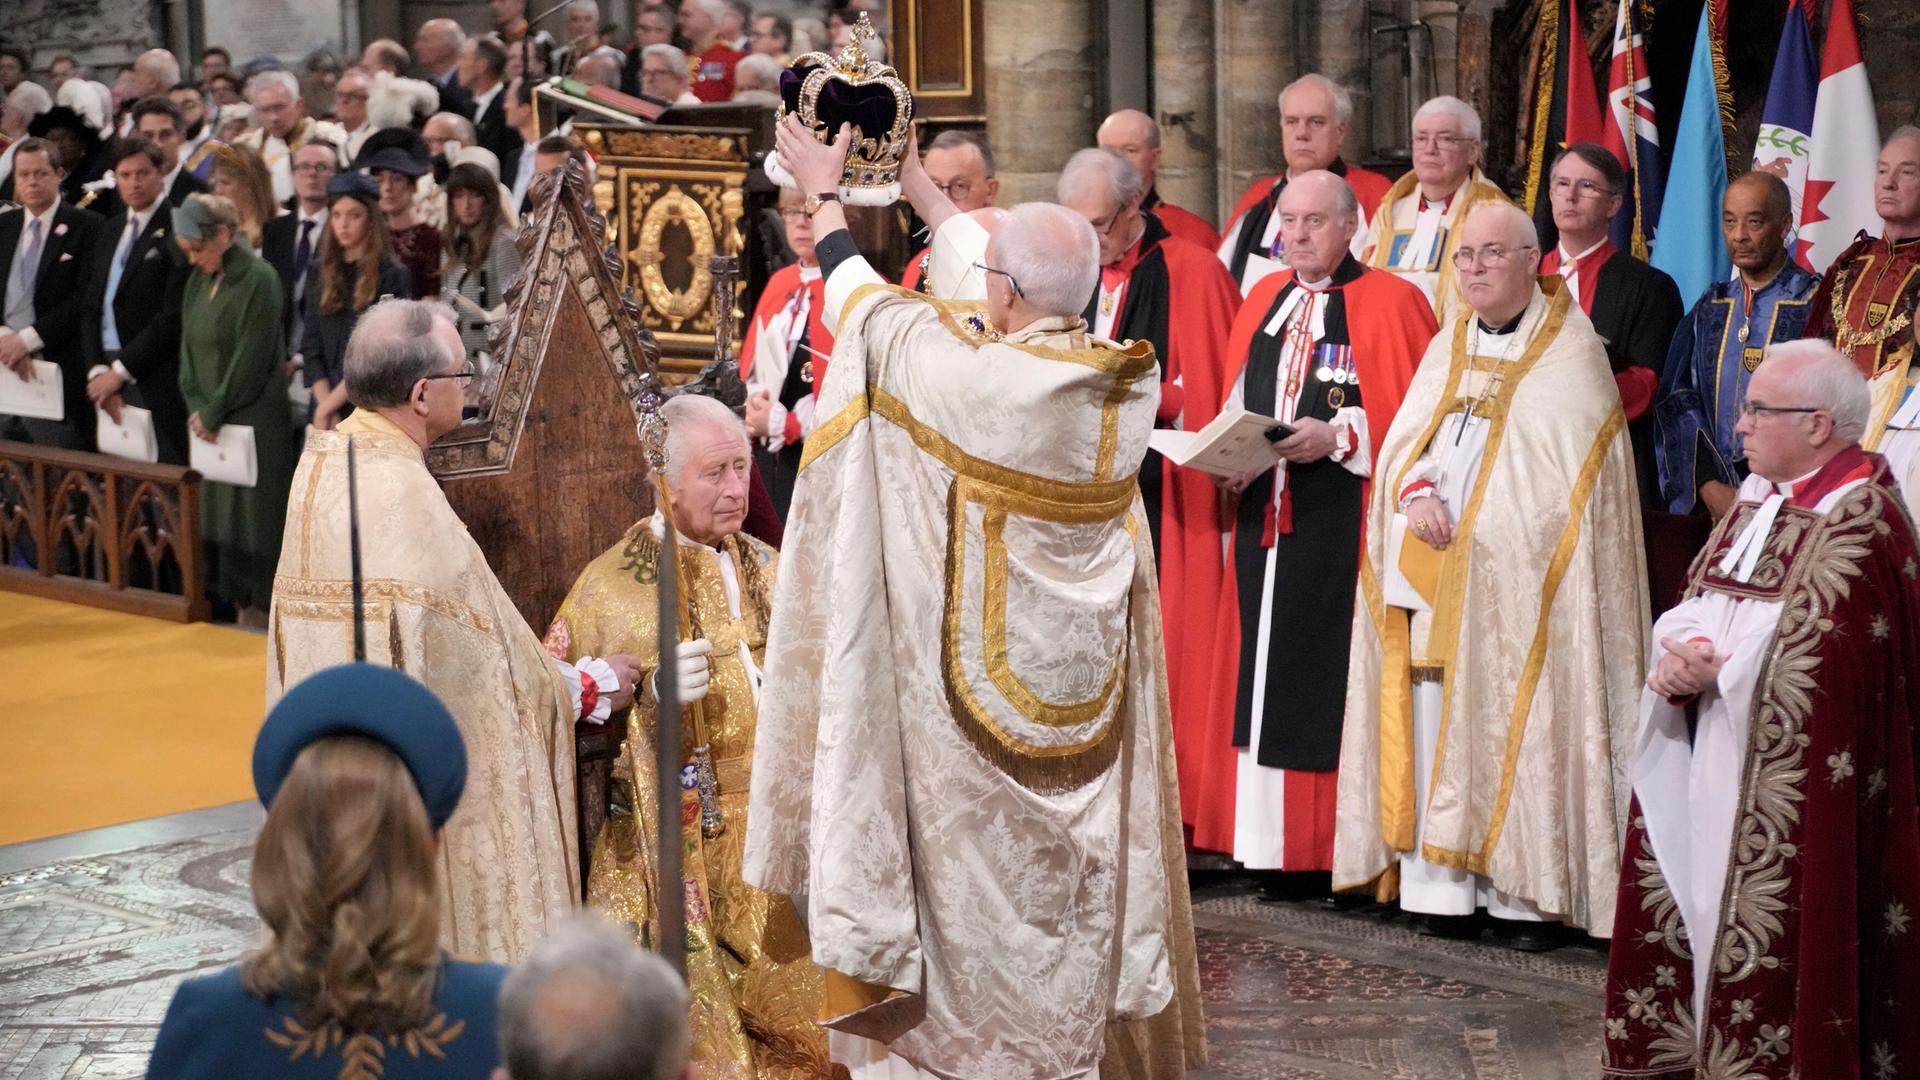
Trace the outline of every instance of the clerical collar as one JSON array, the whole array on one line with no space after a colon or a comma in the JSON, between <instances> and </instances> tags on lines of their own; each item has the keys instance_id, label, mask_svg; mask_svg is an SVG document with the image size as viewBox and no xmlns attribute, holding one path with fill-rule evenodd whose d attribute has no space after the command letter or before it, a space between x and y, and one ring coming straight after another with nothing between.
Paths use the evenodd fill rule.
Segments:
<instances>
[{"instance_id":1,"label":"clerical collar","mask_svg":"<svg viewBox=\"0 0 1920 1080\"><path fill-rule=\"evenodd\" d=\"M799 280L803 283L809 283L821 279L822 272L820 267L817 263L811 266L804 264L799 264Z\"/></svg>"},{"instance_id":2,"label":"clerical collar","mask_svg":"<svg viewBox=\"0 0 1920 1080\"><path fill-rule=\"evenodd\" d=\"M1295 279L1301 288L1311 292L1323 292L1333 284L1332 274L1323 278L1313 281L1308 281L1297 278Z\"/></svg>"},{"instance_id":3,"label":"clerical collar","mask_svg":"<svg viewBox=\"0 0 1920 1080\"><path fill-rule=\"evenodd\" d=\"M1475 320L1480 332L1485 335L1502 336L1510 335L1516 332L1527 311L1524 308L1498 328L1489 326L1485 321L1477 316Z\"/></svg>"},{"instance_id":4,"label":"clerical collar","mask_svg":"<svg viewBox=\"0 0 1920 1080\"><path fill-rule=\"evenodd\" d=\"M1419 198L1418 211L1423 212L1431 208L1438 209L1443 215L1449 210L1455 193L1451 193L1442 201L1436 204L1431 201L1422 193Z\"/></svg>"}]
</instances>

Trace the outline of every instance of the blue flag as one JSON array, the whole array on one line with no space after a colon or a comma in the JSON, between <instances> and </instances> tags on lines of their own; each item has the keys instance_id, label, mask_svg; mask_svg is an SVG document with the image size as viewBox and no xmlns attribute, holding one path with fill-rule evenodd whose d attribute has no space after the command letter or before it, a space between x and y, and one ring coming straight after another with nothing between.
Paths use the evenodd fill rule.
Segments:
<instances>
[{"instance_id":1,"label":"blue flag","mask_svg":"<svg viewBox=\"0 0 1920 1080\"><path fill-rule=\"evenodd\" d=\"M1699 296L1711 283L1728 275L1731 266L1720 229L1721 207L1728 179L1712 53L1713 3L1704 4L1694 47L1651 263L1672 277L1687 302Z\"/></svg>"},{"instance_id":2,"label":"blue flag","mask_svg":"<svg viewBox=\"0 0 1920 1080\"><path fill-rule=\"evenodd\" d=\"M1812 137L1819 70L1809 31L1809 11L1803 0L1790 1L1755 142L1753 169L1777 175L1789 188L1793 205L1792 224L1797 231L1801 223L1801 209L1812 148ZM1796 243L1789 247L1805 266L1803 245Z\"/></svg>"}]
</instances>

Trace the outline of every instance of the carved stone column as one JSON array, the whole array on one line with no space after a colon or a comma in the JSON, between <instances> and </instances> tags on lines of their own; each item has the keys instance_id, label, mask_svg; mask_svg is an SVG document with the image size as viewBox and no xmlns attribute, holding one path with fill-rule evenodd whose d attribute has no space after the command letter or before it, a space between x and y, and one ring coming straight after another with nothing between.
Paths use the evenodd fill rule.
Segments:
<instances>
[{"instance_id":1,"label":"carved stone column","mask_svg":"<svg viewBox=\"0 0 1920 1080\"><path fill-rule=\"evenodd\" d=\"M1162 128L1163 154L1156 186L1163 198L1213 221L1219 227L1237 192L1230 193L1222 203L1217 165L1220 156L1215 107L1216 80L1213 0L1160 0L1152 6L1152 55L1155 116Z\"/></svg>"},{"instance_id":2,"label":"carved stone column","mask_svg":"<svg viewBox=\"0 0 1920 1080\"><path fill-rule=\"evenodd\" d=\"M1278 171L1285 163L1280 145L1277 100L1279 90L1296 76L1295 5L1262 0L1213 0L1214 35L1221 204L1227 209L1254 180Z\"/></svg>"},{"instance_id":3,"label":"carved stone column","mask_svg":"<svg viewBox=\"0 0 1920 1080\"><path fill-rule=\"evenodd\" d=\"M1100 118L1093 115L1093 7L1089 0L984 0L988 131L998 161L999 205L1053 197L1057 174L1073 151L1093 145L1094 130Z\"/></svg>"}]
</instances>

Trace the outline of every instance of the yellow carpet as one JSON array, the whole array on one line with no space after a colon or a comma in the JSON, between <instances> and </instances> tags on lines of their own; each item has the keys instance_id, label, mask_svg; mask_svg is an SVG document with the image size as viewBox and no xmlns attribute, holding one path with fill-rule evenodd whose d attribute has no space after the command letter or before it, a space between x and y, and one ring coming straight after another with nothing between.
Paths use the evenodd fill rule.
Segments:
<instances>
[{"instance_id":1,"label":"yellow carpet","mask_svg":"<svg viewBox=\"0 0 1920 1080\"><path fill-rule=\"evenodd\" d=\"M253 798L249 758L263 710L266 639L258 634L203 623L182 624L0 591L0 768L0 845Z\"/></svg>"}]
</instances>

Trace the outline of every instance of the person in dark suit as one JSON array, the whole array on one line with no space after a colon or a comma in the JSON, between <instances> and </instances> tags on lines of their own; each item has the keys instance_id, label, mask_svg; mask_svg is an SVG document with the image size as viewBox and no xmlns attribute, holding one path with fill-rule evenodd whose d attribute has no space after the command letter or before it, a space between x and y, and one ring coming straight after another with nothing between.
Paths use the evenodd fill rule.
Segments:
<instances>
[{"instance_id":1,"label":"person in dark suit","mask_svg":"<svg viewBox=\"0 0 1920 1080\"><path fill-rule=\"evenodd\" d=\"M163 197L165 157L152 141L137 137L116 141L110 150L121 209L99 229L82 325L89 401L118 422L123 404L151 411L160 462L187 465L187 409L179 387L180 321L182 294L191 269L171 233L171 208Z\"/></svg>"},{"instance_id":2,"label":"person in dark suit","mask_svg":"<svg viewBox=\"0 0 1920 1080\"><path fill-rule=\"evenodd\" d=\"M492 37L479 37L468 40L462 49L459 70L460 83L474 96L474 120L478 144L494 153L501 166L501 182L510 186L514 183L512 171L520 156L524 138L508 121L504 99L507 88L504 79L507 57L504 47Z\"/></svg>"},{"instance_id":3,"label":"person in dark suit","mask_svg":"<svg viewBox=\"0 0 1920 1080\"><path fill-rule=\"evenodd\" d=\"M326 139L311 139L295 154L292 168L294 192L290 212L271 219L262 226L261 255L277 273L283 285L283 318L287 341L297 353L301 337L301 314L308 271L313 264L327 220L327 185L338 172L339 148Z\"/></svg>"},{"instance_id":4,"label":"person in dark suit","mask_svg":"<svg viewBox=\"0 0 1920 1080\"><path fill-rule=\"evenodd\" d=\"M296 686L266 716L251 757L254 783L267 814L254 849L251 880L266 940L234 966L184 982L177 990L157 1035L147 1075L155 1080L274 1076L296 1080L330 1080L349 1075L383 1075L390 1080L488 1077L500 1062L495 1003L508 968L450 959L440 946L442 911L451 901L436 885L442 831L459 802L469 770L465 743L447 707L421 683L391 668L354 662L322 670Z\"/></svg>"},{"instance_id":5,"label":"person in dark suit","mask_svg":"<svg viewBox=\"0 0 1920 1080\"><path fill-rule=\"evenodd\" d=\"M437 18L425 21L417 30L412 50L413 60L422 68L421 77L434 85L440 94L439 111L456 113L472 121L474 108L473 94L459 82L460 59L467 38L464 30L457 21L449 18Z\"/></svg>"},{"instance_id":6,"label":"person in dark suit","mask_svg":"<svg viewBox=\"0 0 1920 1080\"><path fill-rule=\"evenodd\" d=\"M128 111L133 134L152 143L162 155L162 191L167 207L178 206L191 194L208 190L208 184L182 165L181 153L185 140L186 123L179 106L166 96L150 96L136 101ZM94 203L88 207L105 219L115 218L126 209L116 187L102 190ZM116 168L117 162L107 161L106 166L110 173ZM114 148L110 152L117 156L120 149Z\"/></svg>"},{"instance_id":7,"label":"person in dark suit","mask_svg":"<svg viewBox=\"0 0 1920 1080\"><path fill-rule=\"evenodd\" d=\"M60 365L66 417L60 421L0 416L0 437L79 450L94 449L93 413L85 391L85 362L81 326L100 217L60 201L62 174L50 142L32 136L19 144L14 154L13 175L19 207L0 214L0 362L25 378L32 378L32 360L43 359Z\"/></svg>"}]
</instances>

